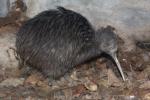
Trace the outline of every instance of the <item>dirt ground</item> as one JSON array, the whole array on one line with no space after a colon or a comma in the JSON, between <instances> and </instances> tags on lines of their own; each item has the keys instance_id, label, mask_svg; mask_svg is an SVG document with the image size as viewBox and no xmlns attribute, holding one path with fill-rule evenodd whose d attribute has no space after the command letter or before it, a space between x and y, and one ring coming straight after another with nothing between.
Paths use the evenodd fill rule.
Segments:
<instances>
[{"instance_id":1,"label":"dirt ground","mask_svg":"<svg viewBox=\"0 0 150 100\"><path fill-rule=\"evenodd\" d=\"M71 72L67 74L59 80L49 83L47 79L42 76L40 72L33 70L28 75L23 73L24 69L20 70L16 67L7 67L7 63L4 67L0 63L0 100L150 100L150 50L141 49L137 47L136 50L129 52L123 52L121 47L123 43L120 39L119 41L119 46L118 57L121 64L127 80L123 82L118 71L116 67L112 62L112 61L104 57L90 61L85 64L78 66ZM0 27L0 36L2 41L4 35L1 34L10 33L13 38L15 31L17 31L18 27L10 26ZM0 42L0 46L4 42ZM13 39L9 37L10 40ZM11 35L7 35L6 37ZM8 44L4 44L4 46L6 45ZM10 42L12 41L7 41Z\"/></svg>"}]
</instances>

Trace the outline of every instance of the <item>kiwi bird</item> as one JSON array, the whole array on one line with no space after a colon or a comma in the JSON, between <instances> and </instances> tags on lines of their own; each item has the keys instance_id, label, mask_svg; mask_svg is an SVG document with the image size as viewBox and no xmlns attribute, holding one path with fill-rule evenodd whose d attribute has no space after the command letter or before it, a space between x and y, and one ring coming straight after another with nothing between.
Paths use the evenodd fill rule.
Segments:
<instances>
[{"instance_id":1,"label":"kiwi bird","mask_svg":"<svg viewBox=\"0 0 150 100\"><path fill-rule=\"evenodd\" d=\"M51 80L60 78L61 77L66 73L71 70L76 66L84 62L93 58L98 57L103 53L105 53L109 55L114 59L122 77L124 81L126 79L125 78L121 67L116 55L117 49L117 41L115 33L113 32L113 28L110 26L96 30L93 27L90 23L85 17L78 13L74 11L67 9L63 7L57 7L57 9L53 9L42 12L24 23L17 33L16 38L16 50L19 57L23 63L33 68L35 68L39 70L43 75L47 77Z\"/></svg>"}]
</instances>

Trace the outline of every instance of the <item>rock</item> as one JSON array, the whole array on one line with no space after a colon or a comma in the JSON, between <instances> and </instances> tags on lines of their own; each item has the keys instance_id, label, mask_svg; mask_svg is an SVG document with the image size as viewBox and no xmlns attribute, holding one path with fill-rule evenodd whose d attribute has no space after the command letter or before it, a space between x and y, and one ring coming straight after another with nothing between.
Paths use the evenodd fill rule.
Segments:
<instances>
[{"instance_id":1,"label":"rock","mask_svg":"<svg viewBox=\"0 0 150 100\"><path fill-rule=\"evenodd\" d=\"M91 92L97 91L98 87L97 84L96 84L88 79L87 78L84 84L84 85L88 90L93 91Z\"/></svg>"},{"instance_id":2,"label":"rock","mask_svg":"<svg viewBox=\"0 0 150 100\"><path fill-rule=\"evenodd\" d=\"M85 95L86 100L92 100L92 95L88 94Z\"/></svg>"},{"instance_id":3,"label":"rock","mask_svg":"<svg viewBox=\"0 0 150 100\"><path fill-rule=\"evenodd\" d=\"M16 87L20 85L23 85L24 81L24 78L9 78L5 80L0 83L0 86L4 86L8 87L11 86Z\"/></svg>"},{"instance_id":4,"label":"rock","mask_svg":"<svg viewBox=\"0 0 150 100\"><path fill-rule=\"evenodd\" d=\"M145 95L143 99L144 100L150 100L150 93L149 93L145 94Z\"/></svg>"},{"instance_id":5,"label":"rock","mask_svg":"<svg viewBox=\"0 0 150 100\"><path fill-rule=\"evenodd\" d=\"M77 78L77 74L75 70L71 75L70 77L74 80L76 81L80 79Z\"/></svg>"}]
</instances>

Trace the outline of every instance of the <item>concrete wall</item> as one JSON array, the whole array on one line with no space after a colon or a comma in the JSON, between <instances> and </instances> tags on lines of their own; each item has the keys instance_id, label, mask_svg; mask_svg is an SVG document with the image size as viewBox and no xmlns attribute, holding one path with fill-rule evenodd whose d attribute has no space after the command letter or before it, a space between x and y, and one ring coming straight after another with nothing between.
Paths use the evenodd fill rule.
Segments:
<instances>
[{"instance_id":1,"label":"concrete wall","mask_svg":"<svg viewBox=\"0 0 150 100\"><path fill-rule=\"evenodd\" d=\"M17 0L0 0L0 17L6 17L8 15L9 11L13 10L11 9L14 5L14 2Z\"/></svg>"},{"instance_id":2,"label":"concrete wall","mask_svg":"<svg viewBox=\"0 0 150 100\"><path fill-rule=\"evenodd\" d=\"M9 3L8 0L0 0L0 17L5 17L7 15L9 7Z\"/></svg>"}]
</instances>

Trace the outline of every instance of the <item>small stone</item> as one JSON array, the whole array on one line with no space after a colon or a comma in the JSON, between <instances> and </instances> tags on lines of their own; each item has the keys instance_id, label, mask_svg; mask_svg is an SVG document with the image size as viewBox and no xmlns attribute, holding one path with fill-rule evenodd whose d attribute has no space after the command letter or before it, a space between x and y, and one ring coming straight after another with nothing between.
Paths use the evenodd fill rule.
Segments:
<instances>
[{"instance_id":1,"label":"small stone","mask_svg":"<svg viewBox=\"0 0 150 100\"><path fill-rule=\"evenodd\" d=\"M150 100L150 93L147 93L144 97L144 99L142 100Z\"/></svg>"},{"instance_id":2,"label":"small stone","mask_svg":"<svg viewBox=\"0 0 150 100\"><path fill-rule=\"evenodd\" d=\"M71 75L70 77L74 80L76 81L80 79L77 78L77 74L75 70Z\"/></svg>"},{"instance_id":3,"label":"small stone","mask_svg":"<svg viewBox=\"0 0 150 100\"><path fill-rule=\"evenodd\" d=\"M98 87L97 84L96 84L89 80L87 80L84 84L84 85L88 90L93 91L91 92L97 91Z\"/></svg>"},{"instance_id":4,"label":"small stone","mask_svg":"<svg viewBox=\"0 0 150 100\"><path fill-rule=\"evenodd\" d=\"M5 80L0 83L0 86L4 86L8 87L11 86L16 87L20 85L23 85L24 81L24 78L19 78L21 79L17 78L9 78Z\"/></svg>"},{"instance_id":5,"label":"small stone","mask_svg":"<svg viewBox=\"0 0 150 100\"><path fill-rule=\"evenodd\" d=\"M88 94L86 94L85 98L88 100L92 100L92 95Z\"/></svg>"},{"instance_id":6,"label":"small stone","mask_svg":"<svg viewBox=\"0 0 150 100\"><path fill-rule=\"evenodd\" d=\"M19 8L17 8L16 11L19 12L22 10Z\"/></svg>"}]
</instances>

